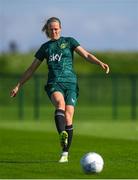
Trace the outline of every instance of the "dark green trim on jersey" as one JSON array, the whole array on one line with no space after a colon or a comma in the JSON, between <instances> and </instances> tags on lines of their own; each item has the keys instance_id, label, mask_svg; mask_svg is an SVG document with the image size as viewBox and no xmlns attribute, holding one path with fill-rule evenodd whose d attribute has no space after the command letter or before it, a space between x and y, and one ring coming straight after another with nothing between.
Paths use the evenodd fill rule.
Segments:
<instances>
[{"instance_id":1,"label":"dark green trim on jersey","mask_svg":"<svg viewBox=\"0 0 138 180\"><path fill-rule=\"evenodd\" d=\"M42 61L45 59L47 60L48 70L49 70L48 77L48 83L61 82L69 82L76 83L77 81L76 75L73 70L73 57L74 49L78 46L80 45L74 38L70 37L61 37L57 40L51 41L53 40L51 40L43 44L37 52L36 51L35 57L41 61Z\"/></svg>"}]
</instances>

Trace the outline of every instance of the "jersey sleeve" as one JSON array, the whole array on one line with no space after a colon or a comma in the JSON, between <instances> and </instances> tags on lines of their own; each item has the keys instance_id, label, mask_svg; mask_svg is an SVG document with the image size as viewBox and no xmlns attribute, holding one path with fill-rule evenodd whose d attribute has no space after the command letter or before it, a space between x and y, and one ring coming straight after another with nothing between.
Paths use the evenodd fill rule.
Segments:
<instances>
[{"instance_id":1,"label":"jersey sleeve","mask_svg":"<svg viewBox=\"0 0 138 180\"><path fill-rule=\"evenodd\" d=\"M35 54L34 57L41 61L43 61L45 57L45 53L43 45L42 45Z\"/></svg>"},{"instance_id":2,"label":"jersey sleeve","mask_svg":"<svg viewBox=\"0 0 138 180\"><path fill-rule=\"evenodd\" d=\"M76 47L80 46L79 42L73 38L71 37L70 36L70 41L71 49L73 49L73 51Z\"/></svg>"}]
</instances>

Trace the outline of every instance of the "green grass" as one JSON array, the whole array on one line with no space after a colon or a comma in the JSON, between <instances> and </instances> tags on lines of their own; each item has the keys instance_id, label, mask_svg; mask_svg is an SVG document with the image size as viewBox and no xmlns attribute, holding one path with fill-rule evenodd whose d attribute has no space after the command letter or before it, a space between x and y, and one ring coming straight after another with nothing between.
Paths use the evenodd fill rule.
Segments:
<instances>
[{"instance_id":1,"label":"green grass","mask_svg":"<svg viewBox=\"0 0 138 180\"><path fill-rule=\"evenodd\" d=\"M1 121L0 124L0 178L12 178L25 179L40 178L77 179L81 178L90 179L97 178L95 179L105 178L103 179L114 178L138 178L138 124L133 122L92 122L88 121L84 122L78 121L74 123L74 137L72 145L70 152L69 163L65 164L60 164L57 162L59 158L60 151L59 140L55 128L53 121L41 121L37 122L29 121L25 121L21 122L17 121ZM80 159L83 155L90 151L94 151L100 153L104 159L105 165L103 170L100 174L90 175L84 174L80 166Z\"/></svg>"}]
</instances>

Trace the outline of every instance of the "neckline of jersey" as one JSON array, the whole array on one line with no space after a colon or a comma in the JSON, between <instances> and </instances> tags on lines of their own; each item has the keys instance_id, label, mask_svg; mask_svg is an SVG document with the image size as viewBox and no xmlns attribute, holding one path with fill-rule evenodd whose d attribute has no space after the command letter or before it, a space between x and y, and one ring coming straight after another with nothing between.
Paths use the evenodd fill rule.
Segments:
<instances>
[{"instance_id":1,"label":"neckline of jersey","mask_svg":"<svg viewBox=\"0 0 138 180\"><path fill-rule=\"evenodd\" d=\"M61 36L60 35L59 39L54 40L50 40L50 42L54 42L58 41L63 37Z\"/></svg>"}]
</instances>

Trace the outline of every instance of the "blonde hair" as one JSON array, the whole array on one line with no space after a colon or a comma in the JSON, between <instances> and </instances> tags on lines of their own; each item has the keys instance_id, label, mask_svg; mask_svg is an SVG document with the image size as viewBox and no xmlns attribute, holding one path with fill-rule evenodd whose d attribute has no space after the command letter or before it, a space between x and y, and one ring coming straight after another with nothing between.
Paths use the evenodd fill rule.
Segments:
<instances>
[{"instance_id":1,"label":"blonde hair","mask_svg":"<svg viewBox=\"0 0 138 180\"><path fill-rule=\"evenodd\" d=\"M48 25L52 22L58 22L61 29L61 22L59 18L55 17L52 17L48 19L42 28L42 32L46 32L44 33L48 36L46 37L49 37L48 29Z\"/></svg>"}]
</instances>

